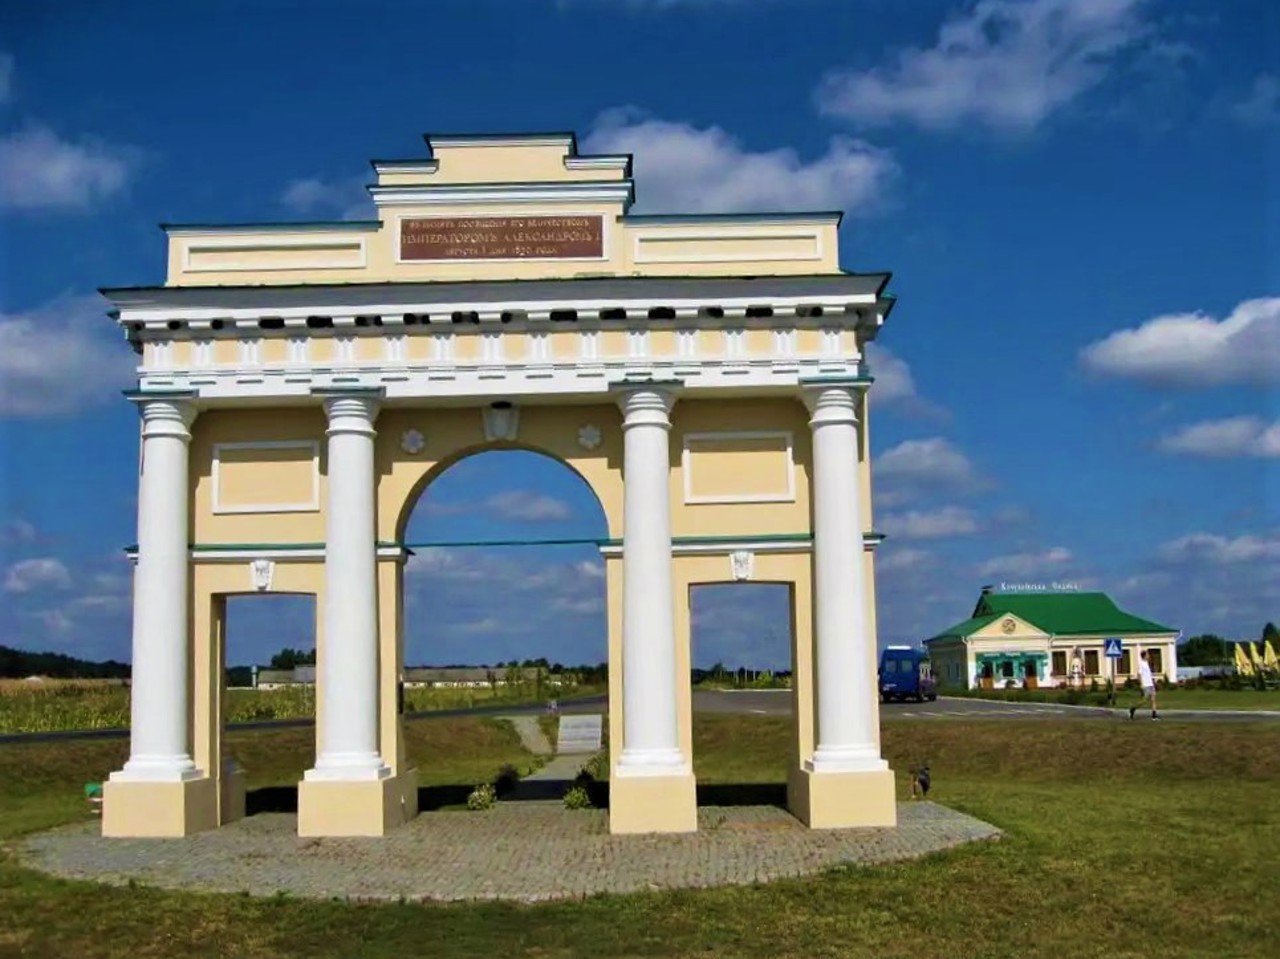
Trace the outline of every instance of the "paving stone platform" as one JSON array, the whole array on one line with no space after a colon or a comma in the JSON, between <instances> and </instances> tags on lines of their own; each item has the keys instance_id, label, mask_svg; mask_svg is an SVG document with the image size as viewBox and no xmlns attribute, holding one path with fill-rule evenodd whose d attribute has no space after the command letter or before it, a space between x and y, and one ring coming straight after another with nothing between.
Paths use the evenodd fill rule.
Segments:
<instances>
[{"instance_id":1,"label":"paving stone platform","mask_svg":"<svg viewBox=\"0 0 1280 959\"><path fill-rule=\"evenodd\" d=\"M26 864L61 877L196 891L364 900L553 900L607 893L754 883L815 873L839 865L868 865L908 859L1001 834L997 827L930 802L899 803L899 826L895 829L807 830L783 809L771 806L700 807L697 834L611 837L604 810L571 810L539 803L502 803L488 812L430 812L381 839L297 838L294 814L261 813L217 830L181 839L103 839L96 820L32 836L18 846Z\"/></svg>"}]
</instances>

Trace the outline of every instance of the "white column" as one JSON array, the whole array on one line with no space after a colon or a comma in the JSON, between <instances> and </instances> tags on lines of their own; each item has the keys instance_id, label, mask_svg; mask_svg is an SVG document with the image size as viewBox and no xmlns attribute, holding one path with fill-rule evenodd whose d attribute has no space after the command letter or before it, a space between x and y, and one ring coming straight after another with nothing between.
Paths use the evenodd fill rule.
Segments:
<instances>
[{"instance_id":1,"label":"white column","mask_svg":"<svg viewBox=\"0 0 1280 959\"><path fill-rule=\"evenodd\" d=\"M323 605L324 637L318 668L319 693L323 700L316 766L305 773L306 780L372 780L391 775L378 750L378 611L377 607L374 463L374 421L378 412L378 400L367 395L335 395L325 399L324 406L328 419L325 578Z\"/></svg>"},{"instance_id":2,"label":"white column","mask_svg":"<svg viewBox=\"0 0 1280 959\"><path fill-rule=\"evenodd\" d=\"M806 390L813 440L814 589L816 645L817 745L812 762L814 772L887 770L877 745L876 683L871 667L862 564L863 534L858 478L856 390L842 385Z\"/></svg>"},{"instance_id":3,"label":"white column","mask_svg":"<svg viewBox=\"0 0 1280 959\"><path fill-rule=\"evenodd\" d=\"M139 487L137 561L135 573L132 651L130 759L110 778L114 781L179 781L200 777L191 757L188 670L190 637L189 620L189 428L197 413L192 405L181 399L140 399L142 421L142 461Z\"/></svg>"},{"instance_id":4,"label":"white column","mask_svg":"<svg viewBox=\"0 0 1280 959\"><path fill-rule=\"evenodd\" d=\"M617 769L620 775L671 775L689 771L679 745L676 697L677 688L669 492L669 413L675 398L669 391L648 387L627 392L620 401L624 416L623 651L623 700L624 746Z\"/></svg>"}]
</instances>

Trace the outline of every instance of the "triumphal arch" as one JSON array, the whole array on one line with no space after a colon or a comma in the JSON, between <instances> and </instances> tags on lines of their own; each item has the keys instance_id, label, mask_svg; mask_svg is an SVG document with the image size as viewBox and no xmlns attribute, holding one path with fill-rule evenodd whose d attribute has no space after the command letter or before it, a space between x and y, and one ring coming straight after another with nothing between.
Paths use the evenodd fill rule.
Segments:
<instances>
[{"instance_id":1,"label":"triumphal arch","mask_svg":"<svg viewBox=\"0 0 1280 959\"><path fill-rule=\"evenodd\" d=\"M140 359L138 386L128 394L142 417L133 643L131 757L105 784L104 834L116 836L182 836L244 815L243 774L224 760L222 710L226 597L272 591L316 596L318 661L315 760L298 786L299 834L311 836L381 835L417 814L416 771L407 764L398 693L403 657L403 528L420 490L445 466L481 448L526 448L555 457L587 481L604 510L608 625L611 830L622 834L696 829L691 723L689 591L694 584L742 581L788 584L793 607L794 735L788 786L790 810L812 828L894 824L894 780L879 746L868 422L869 377L863 351L893 307L885 273L849 273L838 266L838 212L635 216L631 156L579 154L573 135L428 136L426 158L373 162L376 220L331 222L167 225L168 265L165 285L103 290Z\"/></svg>"}]
</instances>

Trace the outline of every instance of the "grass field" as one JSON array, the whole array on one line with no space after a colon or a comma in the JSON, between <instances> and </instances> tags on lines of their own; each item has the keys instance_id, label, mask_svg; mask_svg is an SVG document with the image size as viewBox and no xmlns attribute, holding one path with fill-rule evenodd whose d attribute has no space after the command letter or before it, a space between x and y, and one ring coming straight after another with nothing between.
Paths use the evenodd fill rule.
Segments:
<instances>
[{"instance_id":1,"label":"grass field","mask_svg":"<svg viewBox=\"0 0 1280 959\"><path fill-rule=\"evenodd\" d=\"M129 724L129 689L117 681L75 680L47 680L37 684L22 680L0 680L0 733L42 732L64 730L126 728ZM275 689L252 689L234 688L227 690L226 721L232 723L262 720L305 718L315 716L315 687L299 686ZM405 703L407 711L468 709L479 706L528 704L545 700L549 694L532 684L483 688L406 688ZM563 700L604 693L604 686L581 686L559 696Z\"/></svg>"},{"instance_id":2,"label":"grass field","mask_svg":"<svg viewBox=\"0 0 1280 959\"><path fill-rule=\"evenodd\" d=\"M1277 953L1277 890L1280 882L1280 727L1224 724L1036 722L886 723L884 752L900 772L924 759L931 763L937 800L1002 826L1007 838L896 866L839 870L814 878L760 886L599 898L560 904L361 905L110 888L46 878L16 866L8 853L0 868L0 954L99 956L484 956L909 957L994 956L1269 956ZM63 743L0 747L0 829L7 836L83 816L80 784L120 765L124 743ZM784 718L698 715L694 761L701 782L781 782L790 724ZM436 719L411 723L410 750L428 781L468 784L523 754L510 729L479 719ZM308 730L233 735L233 750L250 771L252 785L293 782L313 754Z\"/></svg>"}]
</instances>

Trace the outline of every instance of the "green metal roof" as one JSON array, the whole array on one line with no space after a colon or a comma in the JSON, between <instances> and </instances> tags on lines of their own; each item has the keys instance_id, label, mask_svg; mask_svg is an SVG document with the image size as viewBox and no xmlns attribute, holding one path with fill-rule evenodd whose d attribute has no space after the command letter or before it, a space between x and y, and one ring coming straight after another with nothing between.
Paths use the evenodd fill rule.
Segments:
<instances>
[{"instance_id":1,"label":"green metal roof","mask_svg":"<svg viewBox=\"0 0 1280 959\"><path fill-rule=\"evenodd\" d=\"M1175 633L1175 629L1122 611L1104 592L1002 593L992 592L981 596L970 619L946 629L931 639L967 637L1005 614L1012 614L1052 635L1146 634Z\"/></svg>"},{"instance_id":2,"label":"green metal roof","mask_svg":"<svg viewBox=\"0 0 1280 959\"><path fill-rule=\"evenodd\" d=\"M950 638L957 638L962 639L986 626L999 617L992 614L968 619L954 625L925 641L930 643L934 640Z\"/></svg>"}]
</instances>

